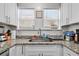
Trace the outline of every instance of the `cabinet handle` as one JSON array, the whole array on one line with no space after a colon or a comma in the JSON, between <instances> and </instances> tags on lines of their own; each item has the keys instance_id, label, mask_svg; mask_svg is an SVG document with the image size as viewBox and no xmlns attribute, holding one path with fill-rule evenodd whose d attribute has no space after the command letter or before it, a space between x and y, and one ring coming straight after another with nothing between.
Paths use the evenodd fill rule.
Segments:
<instances>
[{"instance_id":1,"label":"cabinet handle","mask_svg":"<svg viewBox=\"0 0 79 59\"><path fill-rule=\"evenodd\" d=\"M39 35L39 32L38 33Z\"/></svg>"},{"instance_id":2,"label":"cabinet handle","mask_svg":"<svg viewBox=\"0 0 79 59\"><path fill-rule=\"evenodd\" d=\"M43 52L42 54L39 54L39 56L43 56Z\"/></svg>"},{"instance_id":3,"label":"cabinet handle","mask_svg":"<svg viewBox=\"0 0 79 59\"><path fill-rule=\"evenodd\" d=\"M10 17L9 16L5 16L5 17L7 21L5 22L10 23Z\"/></svg>"},{"instance_id":4,"label":"cabinet handle","mask_svg":"<svg viewBox=\"0 0 79 59\"><path fill-rule=\"evenodd\" d=\"M42 55L43 57L43 52Z\"/></svg>"},{"instance_id":5,"label":"cabinet handle","mask_svg":"<svg viewBox=\"0 0 79 59\"><path fill-rule=\"evenodd\" d=\"M23 44L22 46L22 55L23 53Z\"/></svg>"}]
</instances>

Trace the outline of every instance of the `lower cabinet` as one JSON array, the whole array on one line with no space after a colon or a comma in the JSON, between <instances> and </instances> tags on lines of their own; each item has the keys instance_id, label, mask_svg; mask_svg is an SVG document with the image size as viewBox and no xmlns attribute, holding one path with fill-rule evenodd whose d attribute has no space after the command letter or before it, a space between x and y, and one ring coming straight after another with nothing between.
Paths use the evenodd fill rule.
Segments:
<instances>
[{"instance_id":1,"label":"lower cabinet","mask_svg":"<svg viewBox=\"0 0 79 59\"><path fill-rule=\"evenodd\" d=\"M62 56L63 52L62 51L63 47L62 49L62 45L17 45L14 47L10 48L9 52L9 56Z\"/></svg>"},{"instance_id":2,"label":"lower cabinet","mask_svg":"<svg viewBox=\"0 0 79 59\"><path fill-rule=\"evenodd\" d=\"M62 56L62 46L60 45L24 45L24 55L27 56Z\"/></svg>"},{"instance_id":3,"label":"lower cabinet","mask_svg":"<svg viewBox=\"0 0 79 59\"><path fill-rule=\"evenodd\" d=\"M11 48L9 50L9 56L16 56L16 46L15 46Z\"/></svg>"},{"instance_id":4,"label":"lower cabinet","mask_svg":"<svg viewBox=\"0 0 79 59\"><path fill-rule=\"evenodd\" d=\"M9 51L8 50L6 51L0 55L1 56L9 56Z\"/></svg>"},{"instance_id":5,"label":"lower cabinet","mask_svg":"<svg viewBox=\"0 0 79 59\"><path fill-rule=\"evenodd\" d=\"M63 46L63 55L66 56L77 56L79 55L69 49Z\"/></svg>"},{"instance_id":6,"label":"lower cabinet","mask_svg":"<svg viewBox=\"0 0 79 59\"><path fill-rule=\"evenodd\" d=\"M9 56L22 56L23 54L23 53L22 50L23 52L22 48L23 50L22 46L24 45L17 45L9 49Z\"/></svg>"},{"instance_id":7,"label":"lower cabinet","mask_svg":"<svg viewBox=\"0 0 79 59\"><path fill-rule=\"evenodd\" d=\"M16 56L23 56L23 45L16 45Z\"/></svg>"},{"instance_id":8,"label":"lower cabinet","mask_svg":"<svg viewBox=\"0 0 79 59\"><path fill-rule=\"evenodd\" d=\"M66 47L65 47L62 45L58 45L54 44L56 45L17 45L11 48L10 48L9 52L9 56L78 56L78 54L77 54L71 50ZM7 52L3 54L1 55L8 55Z\"/></svg>"}]
</instances>

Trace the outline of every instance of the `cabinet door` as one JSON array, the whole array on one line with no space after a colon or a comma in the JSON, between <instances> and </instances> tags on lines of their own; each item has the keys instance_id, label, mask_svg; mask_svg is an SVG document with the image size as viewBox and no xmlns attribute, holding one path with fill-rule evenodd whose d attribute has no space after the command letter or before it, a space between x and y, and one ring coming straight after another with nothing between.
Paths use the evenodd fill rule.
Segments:
<instances>
[{"instance_id":1,"label":"cabinet door","mask_svg":"<svg viewBox=\"0 0 79 59\"><path fill-rule=\"evenodd\" d=\"M66 17L67 13L67 5L65 4L61 4L62 12L61 10L62 14L62 17L61 15L62 19L62 25L66 25L66 21L67 15Z\"/></svg>"},{"instance_id":2,"label":"cabinet door","mask_svg":"<svg viewBox=\"0 0 79 59\"><path fill-rule=\"evenodd\" d=\"M16 22L17 18L16 20L17 16L17 4L15 3L5 3L5 11L6 23L14 25L16 25Z\"/></svg>"},{"instance_id":3,"label":"cabinet door","mask_svg":"<svg viewBox=\"0 0 79 59\"><path fill-rule=\"evenodd\" d=\"M11 48L9 50L9 56L16 56L16 46L15 46Z\"/></svg>"},{"instance_id":4,"label":"cabinet door","mask_svg":"<svg viewBox=\"0 0 79 59\"><path fill-rule=\"evenodd\" d=\"M62 45L47 45L47 46L43 51L43 56L62 56Z\"/></svg>"},{"instance_id":5,"label":"cabinet door","mask_svg":"<svg viewBox=\"0 0 79 59\"><path fill-rule=\"evenodd\" d=\"M5 3L5 15L6 23L10 24L10 16L11 10L10 3Z\"/></svg>"},{"instance_id":6,"label":"cabinet door","mask_svg":"<svg viewBox=\"0 0 79 59\"><path fill-rule=\"evenodd\" d=\"M16 45L16 56L22 56L23 54L23 49L22 45Z\"/></svg>"},{"instance_id":7,"label":"cabinet door","mask_svg":"<svg viewBox=\"0 0 79 59\"><path fill-rule=\"evenodd\" d=\"M69 9L69 4L68 3L64 4L65 3L61 4L61 19L62 25L66 25L69 24L69 12L70 14Z\"/></svg>"},{"instance_id":8,"label":"cabinet door","mask_svg":"<svg viewBox=\"0 0 79 59\"><path fill-rule=\"evenodd\" d=\"M18 24L16 23L17 21L17 4L16 3L12 3L11 5L10 3L10 12L11 10L10 15L10 24L14 25Z\"/></svg>"},{"instance_id":9,"label":"cabinet door","mask_svg":"<svg viewBox=\"0 0 79 59\"><path fill-rule=\"evenodd\" d=\"M5 14L4 9L4 3L0 3L0 22L5 22L5 21L4 12Z\"/></svg>"},{"instance_id":10,"label":"cabinet door","mask_svg":"<svg viewBox=\"0 0 79 59\"><path fill-rule=\"evenodd\" d=\"M40 56L40 51L39 53L38 48L39 50L38 45L24 45L24 52L23 52L25 56Z\"/></svg>"},{"instance_id":11,"label":"cabinet door","mask_svg":"<svg viewBox=\"0 0 79 59\"><path fill-rule=\"evenodd\" d=\"M66 56L76 56L79 55L69 49L65 47L63 47L63 55Z\"/></svg>"},{"instance_id":12,"label":"cabinet door","mask_svg":"<svg viewBox=\"0 0 79 59\"><path fill-rule=\"evenodd\" d=\"M58 56L62 55L61 52L62 54L61 47L60 45L25 45L24 50L24 55L29 56Z\"/></svg>"},{"instance_id":13,"label":"cabinet door","mask_svg":"<svg viewBox=\"0 0 79 59\"><path fill-rule=\"evenodd\" d=\"M72 3L72 11L71 9L72 13L72 18L70 22L72 23L76 23L79 22L78 18L79 20L79 8L76 6L79 6L79 3Z\"/></svg>"}]
</instances>

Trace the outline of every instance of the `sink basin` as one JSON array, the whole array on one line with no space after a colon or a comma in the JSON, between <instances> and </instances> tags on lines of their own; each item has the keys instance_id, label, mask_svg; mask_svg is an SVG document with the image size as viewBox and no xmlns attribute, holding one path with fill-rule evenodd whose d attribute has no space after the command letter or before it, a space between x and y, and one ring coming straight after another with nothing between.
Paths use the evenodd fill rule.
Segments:
<instances>
[{"instance_id":1,"label":"sink basin","mask_svg":"<svg viewBox=\"0 0 79 59\"><path fill-rule=\"evenodd\" d=\"M52 42L52 40L50 39L46 39L46 40L42 38L39 38L34 40L30 39L29 42Z\"/></svg>"}]
</instances>

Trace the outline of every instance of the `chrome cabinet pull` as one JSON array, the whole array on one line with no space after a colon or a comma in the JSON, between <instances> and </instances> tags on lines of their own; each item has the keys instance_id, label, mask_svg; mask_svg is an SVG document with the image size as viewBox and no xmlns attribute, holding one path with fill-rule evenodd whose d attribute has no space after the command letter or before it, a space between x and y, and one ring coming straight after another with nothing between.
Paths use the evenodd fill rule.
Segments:
<instances>
[{"instance_id":1,"label":"chrome cabinet pull","mask_svg":"<svg viewBox=\"0 0 79 59\"><path fill-rule=\"evenodd\" d=\"M43 56L43 52L42 54L37 55L39 56Z\"/></svg>"},{"instance_id":2,"label":"chrome cabinet pull","mask_svg":"<svg viewBox=\"0 0 79 59\"><path fill-rule=\"evenodd\" d=\"M22 55L23 53L23 44L22 46Z\"/></svg>"},{"instance_id":3,"label":"chrome cabinet pull","mask_svg":"<svg viewBox=\"0 0 79 59\"><path fill-rule=\"evenodd\" d=\"M43 52L42 55L43 57Z\"/></svg>"}]
</instances>

